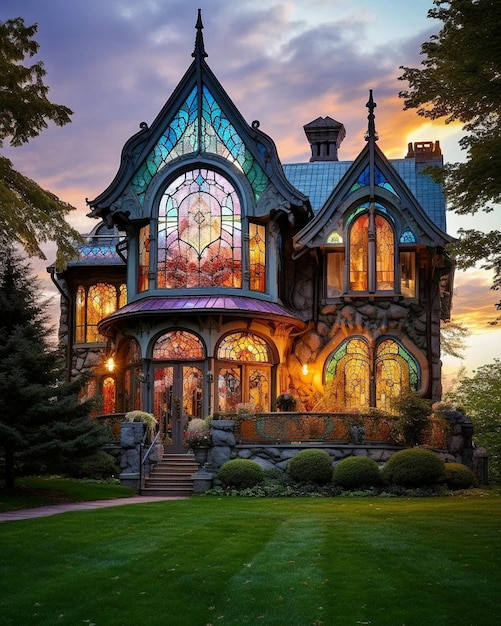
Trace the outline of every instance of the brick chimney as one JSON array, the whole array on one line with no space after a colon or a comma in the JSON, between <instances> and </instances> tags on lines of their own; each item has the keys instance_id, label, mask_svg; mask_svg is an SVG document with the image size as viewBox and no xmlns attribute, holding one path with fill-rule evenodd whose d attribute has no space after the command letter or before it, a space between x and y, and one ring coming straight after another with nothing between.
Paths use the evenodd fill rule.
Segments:
<instances>
[{"instance_id":1,"label":"brick chimney","mask_svg":"<svg viewBox=\"0 0 501 626\"><path fill-rule=\"evenodd\" d=\"M309 162L318 161L338 161L338 149L346 134L346 132L343 124L329 117L320 117L315 120L303 126L306 135L311 147L312 155Z\"/></svg>"}]
</instances>

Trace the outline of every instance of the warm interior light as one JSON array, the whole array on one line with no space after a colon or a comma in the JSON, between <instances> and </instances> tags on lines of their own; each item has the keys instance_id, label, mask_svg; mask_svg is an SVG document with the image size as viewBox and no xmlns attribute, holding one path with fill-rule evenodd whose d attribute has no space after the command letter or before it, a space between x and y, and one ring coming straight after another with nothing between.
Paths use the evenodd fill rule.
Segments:
<instances>
[{"instance_id":1,"label":"warm interior light","mask_svg":"<svg viewBox=\"0 0 501 626\"><path fill-rule=\"evenodd\" d=\"M307 364L303 364L302 369L302 374L304 375L308 375L309 371L308 365Z\"/></svg>"},{"instance_id":2,"label":"warm interior light","mask_svg":"<svg viewBox=\"0 0 501 626\"><path fill-rule=\"evenodd\" d=\"M115 363L113 357L109 357L106 362L106 367L107 371L112 372L114 371L115 367Z\"/></svg>"}]
</instances>

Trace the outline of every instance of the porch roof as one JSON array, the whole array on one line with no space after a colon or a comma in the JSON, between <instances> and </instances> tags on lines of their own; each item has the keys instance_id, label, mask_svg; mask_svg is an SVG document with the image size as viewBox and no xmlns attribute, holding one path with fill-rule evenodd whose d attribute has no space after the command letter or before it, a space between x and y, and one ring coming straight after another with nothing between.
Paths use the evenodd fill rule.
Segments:
<instances>
[{"instance_id":1,"label":"porch roof","mask_svg":"<svg viewBox=\"0 0 501 626\"><path fill-rule=\"evenodd\" d=\"M129 303L102 320L99 324L99 332L104 332L118 321L133 318L155 316L162 313L180 313L184 315L222 315L236 317L254 318L279 321L285 321L297 327L306 327L305 322L298 318L284 306L272 302L241 296L223 295L215 296L149 296Z\"/></svg>"}]
</instances>

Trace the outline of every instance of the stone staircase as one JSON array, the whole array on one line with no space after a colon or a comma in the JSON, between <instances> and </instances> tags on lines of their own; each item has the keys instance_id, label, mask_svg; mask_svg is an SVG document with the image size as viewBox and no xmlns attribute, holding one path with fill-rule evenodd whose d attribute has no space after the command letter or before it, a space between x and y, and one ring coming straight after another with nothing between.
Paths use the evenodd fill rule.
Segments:
<instances>
[{"instance_id":1,"label":"stone staircase","mask_svg":"<svg viewBox=\"0 0 501 626\"><path fill-rule=\"evenodd\" d=\"M145 478L144 485L141 490L141 495L164 496L188 496L193 495L193 482L192 475L198 470L198 464L195 460L193 454L165 454L160 462L155 465L149 476Z\"/></svg>"}]
</instances>

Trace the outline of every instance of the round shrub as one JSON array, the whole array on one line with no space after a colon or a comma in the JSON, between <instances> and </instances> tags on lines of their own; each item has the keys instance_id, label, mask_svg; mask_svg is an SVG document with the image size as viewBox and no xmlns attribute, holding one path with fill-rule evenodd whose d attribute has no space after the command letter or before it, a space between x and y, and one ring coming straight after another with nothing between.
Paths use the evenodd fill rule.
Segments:
<instances>
[{"instance_id":1,"label":"round shrub","mask_svg":"<svg viewBox=\"0 0 501 626\"><path fill-rule=\"evenodd\" d=\"M438 455L430 450L419 448L414 448L399 451L388 460L383 468L382 473L383 478L390 483L404 487L422 487L435 485L444 478L444 462Z\"/></svg>"},{"instance_id":2,"label":"round shrub","mask_svg":"<svg viewBox=\"0 0 501 626\"><path fill-rule=\"evenodd\" d=\"M382 483L381 473L376 462L368 457L361 457L351 456L342 460L335 466L333 474L333 481L335 485L347 490L368 487L377 486Z\"/></svg>"},{"instance_id":3,"label":"round shrub","mask_svg":"<svg viewBox=\"0 0 501 626\"><path fill-rule=\"evenodd\" d=\"M70 474L77 478L86 478L96 480L100 480L113 477L117 477L120 473L120 469L114 458L103 450L97 450L96 452L81 459L77 460L72 464L68 465Z\"/></svg>"},{"instance_id":4,"label":"round shrub","mask_svg":"<svg viewBox=\"0 0 501 626\"><path fill-rule=\"evenodd\" d=\"M478 485L478 481L472 470L467 466L460 463L445 463L445 480L448 488L452 490L467 489Z\"/></svg>"},{"instance_id":5,"label":"round shrub","mask_svg":"<svg viewBox=\"0 0 501 626\"><path fill-rule=\"evenodd\" d=\"M303 450L290 459L288 466L288 472L293 479L298 482L311 482L317 484L326 484L332 480L332 463L331 458L327 452L322 450Z\"/></svg>"},{"instance_id":6,"label":"round shrub","mask_svg":"<svg viewBox=\"0 0 501 626\"><path fill-rule=\"evenodd\" d=\"M264 475L264 470L259 464L254 461L247 459L236 459L225 462L218 471L218 477L225 486L240 489L252 487L263 481Z\"/></svg>"}]
</instances>

